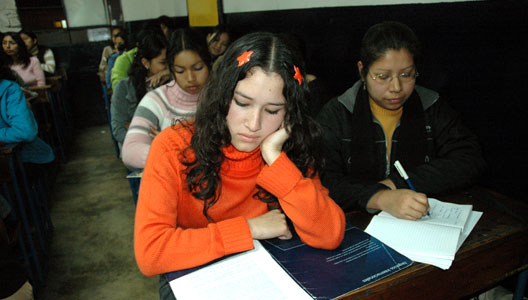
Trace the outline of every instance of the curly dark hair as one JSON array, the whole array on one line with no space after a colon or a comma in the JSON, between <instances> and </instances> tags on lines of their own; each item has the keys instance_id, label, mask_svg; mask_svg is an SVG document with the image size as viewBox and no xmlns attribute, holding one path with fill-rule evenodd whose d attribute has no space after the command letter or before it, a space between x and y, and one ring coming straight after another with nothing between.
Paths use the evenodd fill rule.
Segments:
<instances>
[{"instance_id":1,"label":"curly dark hair","mask_svg":"<svg viewBox=\"0 0 528 300\"><path fill-rule=\"evenodd\" d=\"M8 67L14 64L19 62L23 64L25 69L28 65L29 65L31 56L25 44L17 32L6 32L2 37L2 41L4 40L6 36L10 36L16 43L18 46L18 52L16 55L16 60L18 61L14 61L12 57L6 54Z\"/></svg>"},{"instance_id":2,"label":"curly dark hair","mask_svg":"<svg viewBox=\"0 0 528 300\"><path fill-rule=\"evenodd\" d=\"M202 93L195 120L192 137L190 146L184 150L180 159L187 167L187 184L194 197L204 201L203 213L210 220L207 211L218 199L221 192L221 185L220 168L225 157L221 149L231 144L231 138L226 118L232 100L235 87L239 80L243 80L251 69L257 67L268 73L276 73L281 76L284 82L283 94L286 99L286 112L284 122L285 128L289 128L290 136L283 146L283 150L292 161L306 177L312 177L321 167L319 151L319 143L321 136L321 130L318 124L309 116L307 102L308 86L304 79L301 84L293 77L295 73L294 66L299 68L304 76L304 63L300 54L291 44L278 35L266 32L257 32L243 36L232 44L227 50L216 71L212 73ZM254 197L268 203L277 202L277 198L260 187ZM237 58L246 51L253 51L250 60L239 68ZM195 158L191 160L187 152L195 154Z\"/></svg>"}]
</instances>

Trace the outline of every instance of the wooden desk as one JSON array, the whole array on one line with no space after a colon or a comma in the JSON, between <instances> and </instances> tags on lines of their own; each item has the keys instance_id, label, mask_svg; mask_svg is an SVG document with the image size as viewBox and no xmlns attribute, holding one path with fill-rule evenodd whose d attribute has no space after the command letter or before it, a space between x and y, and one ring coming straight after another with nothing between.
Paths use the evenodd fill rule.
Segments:
<instances>
[{"instance_id":1,"label":"wooden desk","mask_svg":"<svg viewBox=\"0 0 528 300\"><path fill-rule=\"evenodd\" d=\"M420 299L435 299L448 300L464 298L486 290L493 287L501 281L524 270L528 270L528 203L522 203L482 188L473 188L455 195L444 197L439 197L440 200L456 203L471 203L475 211L484 211L483 215L470 235L456 255L451 267L445 271L435 267L419 263L415 263L409 268L377 282L339 298L340 299ZM362 212L348 214L351 223L361 229L365 229L372 216Z\"/></svg>"}]
</instances>

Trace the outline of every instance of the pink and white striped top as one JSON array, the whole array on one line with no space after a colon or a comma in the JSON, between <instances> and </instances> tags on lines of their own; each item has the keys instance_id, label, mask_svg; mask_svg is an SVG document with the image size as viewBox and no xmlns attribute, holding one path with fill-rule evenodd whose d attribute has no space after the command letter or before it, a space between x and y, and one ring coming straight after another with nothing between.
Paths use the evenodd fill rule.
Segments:
<instances>
[{"instance_id":1,"label":"pink and white striped top","mask_svg":"<svg viewBox=\"0 0 528 300\"><path fill-rule=\"evenodd\" d=\"M151 127L160 131L176 123L177 119L184 120L188 120L193 119L195 114L198 103L198 94L190 94L180 88L174 80L146 94L140 102L133 117L124 141L122 151L122 159L125 165L130 169L139 169L144 168L148 153L153 139L149 134Z\"/></svg>"}]
</instances>

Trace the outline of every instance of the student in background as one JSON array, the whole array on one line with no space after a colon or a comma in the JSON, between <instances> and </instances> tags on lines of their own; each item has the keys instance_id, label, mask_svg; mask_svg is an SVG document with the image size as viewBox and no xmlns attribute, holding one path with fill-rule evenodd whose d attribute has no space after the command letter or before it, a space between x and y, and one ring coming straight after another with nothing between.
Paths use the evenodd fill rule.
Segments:
<instances>
[{"instance_id":1,"label":"student in background","mask_svg":"<svg viewBox=\"0 0 528 300\"><path fill-rule=\"evenodd\" d=\"M155 139L143 174L135 222L135 254L140 270L148 276L199 266L228 255L253 249L253 239L267 239L271 238L290 239L294 228L305 243L316 248L331 249L338 247L344 237L345 221L343 211L336 205L318 179L320 160L317 152L321 130L311 118L307 118L308 109L304 100L308 91L303 71L304 66L300 56L281 39L270 33L252 33L243 37L230 46L203 92L195 122L180 123L164 131ZM160 277L160 299L174 299L164 275ZM293 229L288 228L286 217L293 223Z\"/></svg>"},{"instance_id":2,"label":"student in background","mask_svg":"<svg viewBox=\"0 0 528 300\"><path fill-rule=\"evenodd\" d=\"M122 150L122 160L129 169L143 169L153 139L160 131L174 124L179 119L190 119L194 118L200 92L205 85L209 75L210 59L205 42L196 31L189 29L179 29L172 34L167 53L167 62L174 80L146 94L139 104L126 135Z\"/></svg>"},{"instance_id":3,"label":"student in background","mask_svg":"<svg viewBox=\"0 0 528 300\"><path fill-rule=\"evenodd\" d=\"M106 73L108 69L108 59L112 54L117 53L123 50L126 46L125 40L123 39L123 35L125 32L123 28L119 27L113 27L111 30L111 38L112 44L104 47L103 50L99 66L99 71L98 73L100 77L101 82L106 82Z\"/></svg>"},{"instance_id":4,"label":"student in background","mask_svg":"<svg viewBox=\"0 0 528 300\"><path fill-rule=\"evenodd\" d=\"M21 142L20 154L21 160L25 163L45 164L54 160L54 156L52 148L37 136L38 130L36 121L32 112L29 108L24 95L20 86L14 82L15 78L6 67L2 64L1 70L0 87L0 148L4 151L8 151Z\"/></svg>"},{"instance_id":5,"label":"student in background","mask_svg":"<svg viewBox=\"0 0 528 300\"><path fill-rule=\"evenodd\" d=\"M346 211L365 208L371 212L383 210L399 218L414 220L423 217L428 209L427 194L437 194L473 184L486 166L476 137L463 126L459 117L435 91L416 85L419 68L416 63L420 51L419 43L413 31L406 25L396 22L385 22L373 26L367 31L362 41L359 61L357 66L361 79L343 94L331 100L318 115L318 120L325 130L323 146L326 166L321 175L322 182L330 191L331 197ZM418 192L413 191L395 169L394 163L397 159L401 162Z\"/></svg>"},{"instance_id":6,"label":"student in background","mask_svg":"<svg viewBox=\"0 0 528 300\"><path fill-rule=\"evenodd\" d=\"M147 92L153 89L147 85L146 79L154 75L167 69L166 55L167 45L166 39L160 35L148 35L143 40L138 47L138 50L131 67L128 77L119 81L116 86L111 99L111 116L112 134L117 141L121 150L123 143L129 126L139 101Z\"/></svg>"},{"instance_id":7,"label":"student in background","mask_svg":"<svg viewBox=\"0 0 528 300\"><path fill-rule=\"evenodd\" d=\"M209 51L212 57L213 61L220 56L223 55L229 45L230 41L230 33L228 29L225 25L219 25L214 27L212 31L207 34L206 38Z\"/></svg>"},{"instance_id":8,"label":"student in background","mask_svg":"<svg viewBox=\"0 0 528 300\"><path fill-rule=\"evenodd\" d=\"M174 25L173 19L165 15L163 15L159 17L158 16L157 20L165 38L168 40L173 31L176 29Z\"/></svg>"},{"instance_id":9,"label":"student in background","mask_svg":"<svg viewBox=\"0 0 528 300\"><path fill-rule=\"evenodd\" d=\"M116 52L111 54L108 59L107 64L107 68L105 74L105 80L107 87L111 87L112 86L111 81L111 72L115 64L115 62L119 56L123 54L127 49L127 44L128 46L126 35L124 31L122 31L118 34L117 38L121 41L123 41L118 47Z\"/></svg>"},{"instance_id":10,"label":"student in background","mask_svg":"<svg viewBox=\"0 0 528 300\"><path fill-rule=\"evenodd\" d=\"M33 31L22 30L18 33L24 42L28 50L31 55L37 57L43 70L46 73L44 74L49 76L55 74L56 65L55 58L52 50L48 47L38 44L38 40L36 35Z\"/></svg>"},{"instance_id":11,"label":"student in background","mask_svg":"<svg viewBox=\"0 0 528 300\"><path fill-rule=\"evenodd\" d=\"M19 299L28 300L33 299L33 290L22 262L17 251L17 234L18 221L14 217L11 206L7 200L0 194L0 283L0 299ZM11 148L3 140L8 140L12 137L3 138L3 136L21 136L17 132L25 131L25 124L21 123L19 124L17 115L21 113L26 116L22 119L30 119L31 116L20 88L15 82L16 79L13 72L5 64L4 55L0 55L1 60L0 65L0 147L2 152L11 151ZM4 119L11 119L16 122L8 121L6 127Z\"/></svg>"},{"instance_id":12,"label":"student in background","mask_svg":"<svg viewBox=\"0 0 528 300\"><path fill-rule=\"evenodd\" d=\"M4 34L2 41L2 49L6 55L7 65L19 75L27 86L37 85L40 86L45 85L45 76L39 62L38 58L31 56L27 49L26 45L20 37L18 33L12 32L8 32Z\"/></svg>"},{"instance_id":13,"label":"student in background","mask_svg":"<svg viewBox=\"0 0 528 300\"><path fill-rule=\"evenodd\" d=\"M310 110L310 115L315 118L322 108L332 97L325 81L321 78L311 73L311 66L307 61L307 71L306 78L309 88L310 92L309 96L307 100ZM292 44L293 47L296 47L303 57L306 62L307 55L306 44L302 37L295 34L289 33L281 33L280 35L284 37L288 41Z\"/></svg>"},{"instance_id":14,"label":"student in background","mask_svg":"<svg viewBox=\"0 0 528 300\"><path fill-rule=\"evenodd\" d=\"M46 163L53 160L53 153L50 147L37 137L37 125L32 113L29 108L21 88L15 81L14 73L5 65L4 57L0 56L1 60L0 65L0 151L9 153L16 144L21 143L20 154L21 160L26 163ZM17 229L19 221L14 216L11 205L0 194L0 283L0 299L15 299L28 300L33 299L33 290L17 250Z\"/></svg>"},{"instance_id":15,"label":"student in background","mask_svg":"<svg viewBox=\"0 0 528 300\"><path fill-rule=\"evenodd\" d=\"M209 53L211 54L213 65L213 70L215 70L217 65L219 62L219 58L223 55L230 43L232 38L228 28L224 25L218 25L212 29L212 31L207 34L206 37Z\"/></svg>"},{"instance_id":16,"label":"student in background","mask_svg":"<svg viewBox=\"0 0 528 300\"><path fill-rule=\"evenodd\" d=\"M148 22L143 26L141 31L139 31L135 37L135 46L133 49L126 51L121 55L117 58L113 68L111 74L112 89L114 89L116 84L122 79L128 77L128 73L134 59L135 55L137 51L137 47L144 37L148 35L160 35L164 36L158 22ZM169 79L169 73L161 72L148 78L147 80L150 86L156 86L165 82Z\"/></svg>"}]
</instances>

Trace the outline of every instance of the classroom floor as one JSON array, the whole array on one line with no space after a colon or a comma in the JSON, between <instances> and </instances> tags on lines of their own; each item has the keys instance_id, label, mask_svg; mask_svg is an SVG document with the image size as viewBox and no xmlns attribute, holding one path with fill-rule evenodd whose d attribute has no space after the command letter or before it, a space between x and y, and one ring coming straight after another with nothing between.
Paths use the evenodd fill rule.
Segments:
<instances>
[{"instance_id":1,"label":"classroom floor","mask_svg":"<svg viewBox=\"0 0 528 300\"><path fill-rule=\"evenodd\" d=\"M157 286L157 277L147 278L141 274L135 262L133 251L133 237L134 205L126 175L126 169L116 155L107 125L101 125L80 130L73 142L68 162L60 167L54 187L52 200L50 204L55 230L48 261L48 267L45 286L39 291L37 299L47 300L56 299L66 300L93 299L158 299Z\"/></svg>"}]
</instances>

